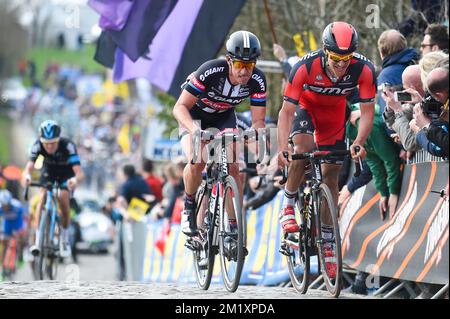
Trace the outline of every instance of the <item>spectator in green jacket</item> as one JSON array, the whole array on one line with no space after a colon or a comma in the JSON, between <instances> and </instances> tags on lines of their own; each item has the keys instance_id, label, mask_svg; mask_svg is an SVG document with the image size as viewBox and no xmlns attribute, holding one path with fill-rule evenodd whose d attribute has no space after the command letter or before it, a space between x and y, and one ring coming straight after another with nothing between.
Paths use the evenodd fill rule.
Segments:
<instances>
[{"instance_id":1,"label":"spectator in green jacket","mask_svg":"<svg viewBox=\"0 0 450 319\"><path fill-rule=\"evenodd\" d=\"M374 120L373 128L364 146L367 152L366 160L372 174L374 184L381 197L379 204L381 219L384 219L385 212L389 210L389 215L392 220L395 213L398 201L402 179L401 170L400 171L401 160L399 156L400 149L396 143L387 135L384 121L381 115L379 104L376 104L376 110ZM359 104L354 104L350 106L352 112L346 128L347 135L351 143L355 139L357 135L360 115Z\"/></svg>"}]
</instances>

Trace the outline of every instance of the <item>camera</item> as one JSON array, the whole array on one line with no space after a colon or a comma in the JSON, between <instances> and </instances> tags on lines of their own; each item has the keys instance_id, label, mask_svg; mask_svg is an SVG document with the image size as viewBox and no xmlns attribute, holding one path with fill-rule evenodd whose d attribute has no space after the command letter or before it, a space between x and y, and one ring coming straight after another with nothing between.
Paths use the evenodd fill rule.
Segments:
<instances>
[{"instance_id":1,"label":"camera","mask_svg":"<svg viewBox=\"0 0 450 319\"><path fill-rule=\"evenodd\" d=\"M412 95L410 93L406 92L395 91L394 94L394 100L398 102L411 102L412 98Z\"/></svg>"},{"instance_id":2,"label":"camera","mask_svg":"<svg viewBox=\"0 0 450 319\"><path fill-rule=\"evenodd\" d=\"M420 104L423 112L428 116L433 119L435 119L439 118L443 104L432 97L429 92L426 92L425 95Z\"/></svg>"}]
</instances>

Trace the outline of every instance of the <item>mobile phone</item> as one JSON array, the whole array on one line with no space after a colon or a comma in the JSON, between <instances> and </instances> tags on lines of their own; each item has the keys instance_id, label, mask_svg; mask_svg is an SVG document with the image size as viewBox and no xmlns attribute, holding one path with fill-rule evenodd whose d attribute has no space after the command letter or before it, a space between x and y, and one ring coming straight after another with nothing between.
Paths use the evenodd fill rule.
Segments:
<instances>
[{"instance_id":1,"label":"mobile phone","mask_svg":"<svg viewBox=\"0 0 450 319\"><path fill-rule=\"evenodd\" d=\"M412 101L412 95L410 93L406 92L397 91L395 92L394 93L394 100L398 102L408 102Z\"/></svg>"}]
</instances>

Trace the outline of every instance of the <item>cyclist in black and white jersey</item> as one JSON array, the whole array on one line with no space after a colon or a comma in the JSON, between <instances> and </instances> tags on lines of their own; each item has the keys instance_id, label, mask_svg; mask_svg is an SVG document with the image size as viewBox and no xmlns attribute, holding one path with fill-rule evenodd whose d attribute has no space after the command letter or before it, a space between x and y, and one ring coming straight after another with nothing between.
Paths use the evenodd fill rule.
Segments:
<instances>
[{"instance_id":1,"label":"cyclist in black and white jersey","mask_svg":"<svg viewBox=\"0 0 450 319\"><path fill-rule=\"evenodd\" d=\"M173 114L179 123L181 143L185 155L191 160L193 154L192 135L199 130L209 129L216 132L222 132L228 130L237 130L236 117L234 108L246 98L250 98L252 121L252 128L257 129L265 127L266 101L266 82L264 73L254 66L261 52L260 42L255 35L247 31L237 31L232 34L226 43L227 54L225 58L210 60L199 67L194 73L190 75L177 102L174 107ZM195 194L202 181L202 171L205 165L203 158L201 163L188 163L184 169L185 201L184 210L182 216L182 232L189 236L195 235L196 230L196 224L192 217L195 211ZM242 196L242 185L239 178L239 165L233 162L230 166L230 174L237 180ZM231 218L230 223L231 228L235 227L236 221Z\"/></svg>"}]
</instances>

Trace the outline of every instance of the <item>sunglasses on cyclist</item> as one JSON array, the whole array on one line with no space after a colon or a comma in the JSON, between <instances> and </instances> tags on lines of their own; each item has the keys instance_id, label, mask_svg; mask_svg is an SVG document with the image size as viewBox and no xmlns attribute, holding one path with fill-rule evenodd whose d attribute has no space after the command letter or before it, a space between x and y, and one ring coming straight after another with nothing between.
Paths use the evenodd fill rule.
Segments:
<instances>
[{"instance_id":1,"label":"sunglasses on cyclist","mask_svg":"<svg viewBox=\"0 0 450 319\"><path fill-rule=\"evenodd\" d=\"M247 70L251 70L255 67L256 63L255 61L245 61L234 59L232 61L233 67L234 67L238 69L246 68Z\"/></svg>"},{"instance_id":2,"label":"sunglasses on cyclist","mask_svg":"<svg viewBox=\"0 0 450 319\"><path fill-rule=\"evenodd\" d=\"M337 63L341 61L347 62L348 61L353 58L353 53L352 53L345 55L341 55L334 53L330 51L327 51L328 57L333 61Z\"/></svg>"}]
</instances>

